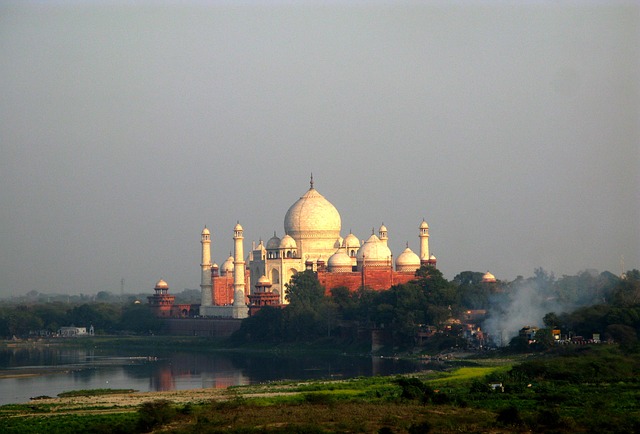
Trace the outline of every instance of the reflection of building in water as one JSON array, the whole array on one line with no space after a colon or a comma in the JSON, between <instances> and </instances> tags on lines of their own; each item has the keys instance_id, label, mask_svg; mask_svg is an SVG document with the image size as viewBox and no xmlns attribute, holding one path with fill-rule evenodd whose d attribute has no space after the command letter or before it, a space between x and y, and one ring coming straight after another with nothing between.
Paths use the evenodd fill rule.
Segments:
<instances>
[{"instance_id":1,"label":"reflection of building in water","mask_svg":"<svg viewBox=\"0 0 640 434\"><path fill-rule=\"evenodd\" d=\"M171 356L169 360L164 360L160 362L150 380L150 390L161 391L192 388L200 381L199 388L225 388L232 386L250 384L250 379L244 375L242 370L233 363L231 359L214 355L196 355L192 353L178 353Z\"/></svg>"},{"instance_id":2,"label":"reflection of building in water","mask_svg":"<svg viewBox=\"0 0 640 434\"><path fill-rule=\"evenodd\" d=\"M211 376L210 373L202 373L202 388L226 388L231 386L248 385L250 384L250 379L242 374L241 370L232 370L234 371L222 372L218 372Z\"/></svg>"},{"instance_id":3,"label":"reflection of building in water","mask_svg":"<svg viewBox=\"0 0 640 434\"><path fill-rule=\"evenodd\" d=\"M309 190L288 209L284 219L284 234L281 239L276 233L265 243L261 240L256 246L255 241L246 259L243 248L243 227L238 223L234 229L234 255L229 257L219 266L211 261L211 231L205 227L201 234L201 303L200 316L242 318L248 315L247 302L252 312L266 305L286 305L286 285L295 274L307 270L313 270L328 293L332 288L345 287L352 291L365 287L377 290L387 289L394 285L406 283L415 278L415 272L422 265L436 265L436 258L429 252L429 226L423 219L418 229L420 251L418 256L408 246L395 260L388 246L388 230L384 224L380 227L377 236L373 231L369 238L363 242L350 232L344 239L341 235L341 218L336 208L315 189L312 177Z\"/></svg>"},{"instance_id":4,"label":"reflection of building in water","mask_svg":"<svg viewBox=\"0 0 640 434\"><path fill-rule=\"evenodd\" d=\"M167 366L163 366L158 368L150 378L150 390L155 391L164 391L175 390L175 386L174 377L171 365Z\"/></svg>"}]
</instances>

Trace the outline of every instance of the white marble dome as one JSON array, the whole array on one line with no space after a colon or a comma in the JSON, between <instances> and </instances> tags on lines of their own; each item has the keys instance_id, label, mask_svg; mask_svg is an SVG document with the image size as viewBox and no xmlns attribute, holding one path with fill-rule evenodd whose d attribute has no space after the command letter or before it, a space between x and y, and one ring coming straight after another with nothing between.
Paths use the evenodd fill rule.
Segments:
<instances>
[{"instance_id":1,"label":"white marble dome","mask_svg":"<svg viewBox=\"0 0 640 434\"><path fill-rule=\"evenodd\" d=\"M229 256L223 263L220 270L223 274L233 272L234 268L234 260L233 256Z\"/></svg>"},{"instance_id":2,"label":"white marble dome","mask_svg":"<svg viewBox=\"0 0 640 434\"><path fill-rule=\"evenodd\" d=\"M202 235L210 235L210 233L209 229L205 226L202 232Z\"/></svg>"},{"instance_id":3,"label":"white marble dome","mask_svg":"<svg viewBox=\"0 0 640 434\"><path fill-rule=\"evenodd\" d=\"M329 271L334 272L352 272L352 261L350 257L346 254L343 248L337 250L334 254L329 257L327 264Z\"/></svg>"},{"instance_id":4,"label":"white marble dome","mask_svg":"<svg viewBox=\"0 0 640 434\"><path fill-rule=\"evenodd\" d=\"M362 245L357 254L357 260L359 265L364 261L365 265L385 265L389 264L392 256L390 248L373 233L370 238Z\"/></svg>"},{"instance_id":5,"label":"white marble dome","mask_svg":"<svg viewBox=\"0 0 640 434\"><path fill-rule=\"evenodd\" d=\"M360 242L358 238L354 235L350 233L344 238L343 245L347 250L355 249L357 251L360 247Z\"/></svg>"},{"instance_id":6,"label":"white marble dome","mask_svg":"<svg viewBox=\"0 0 640 434\"><path fill-rule=\"evenodd\" d=\"M396 271L414 271L420 268L420 260L417 254L416 254L408 247L396 258Z\"/></svg>"},{"instance_id":7,"label":"white marble dome","mask_svg":"<svg viewBox=\"0 0 640 434\"><path fill-rule=\"evenodd\" d=\"M284 223L285 233L296 239L313 238L320 238L331 239L332 245L340 237L341 223L341 218L336 208L318 192L312 187L298 200L290 207L285 216Z\"/></svg>"},{"instance_id":8,"label":"white marble dome","mask_svg":"<svg viewBox=\"0 0 640 434\"><path fill-rule=\"evenodd\" d=\"M281 249L296 249L297 247L295 240L289 235L285 235L280 242L279 247Z\"/></svg>"}]
</instances>

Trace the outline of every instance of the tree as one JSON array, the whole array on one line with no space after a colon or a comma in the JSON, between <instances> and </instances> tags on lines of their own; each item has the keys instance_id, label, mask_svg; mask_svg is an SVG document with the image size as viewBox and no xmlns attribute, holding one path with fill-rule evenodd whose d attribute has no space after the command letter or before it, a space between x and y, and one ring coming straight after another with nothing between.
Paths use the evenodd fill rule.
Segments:
<instances>
[{"instance_id":1,"label":"tree","mask_svg":"<svg viewBox=\"0 0 640 434\"><path fill-rule=\"evenodd\" d=\"M548 312L543 318L543 322L546 327L550 328L559 327L561 323L561 321L557 314L554 312Z\"/></svg>"},{"instance_id":2,"label":"tree","mask_svg":"<svg viewBox=\"0 0 640 434\"><path fill-rule=\"evenodd\" d=\"M328 327L330 332L330 309L328 301L325 296L325 289L319 282L316 275L313 271L307 270L293 276L290 283L286 284L287 291L286 298L289 302L289 306L286 307L286 329L289 339L297 341L321 337L327 334Z\"/></svg>"}]
</instances>

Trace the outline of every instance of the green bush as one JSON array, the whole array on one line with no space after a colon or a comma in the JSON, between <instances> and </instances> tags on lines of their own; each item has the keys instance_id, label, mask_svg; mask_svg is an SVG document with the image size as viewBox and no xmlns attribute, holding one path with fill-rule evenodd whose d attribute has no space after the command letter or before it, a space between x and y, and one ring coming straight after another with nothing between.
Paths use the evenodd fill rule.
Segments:
<instances>
[{"instance_id":1,"label":"green bush","mask_svg":"<svg viewBox=\"0 0 640 434\"><path fill-rule=\"evenodd\" d=\"M395 379L395 381L402 389L401 398L411 400L419 400L423 402L430 402L434 394L434 392L432 388L418 379L413 377L406 378L402 377Z\"/></svg>"},{"instance_id":2,"label":"green bush","mask_svg":"<svg viewBox=\"0 0 640 434\"><path fill-rule=\"evenodd\" d=\"M149 432L158 426L170 422L176 415L176 411L172 406L170 401L164 400L155 400L155 401L143 403L138 412L138 429L142 432Z\"/></svg>"},{"instance_id":3,"label":"green bush","mask_svg":"<svg viewBox=\"0 0 640 434\"><path fill-rule=\"evenodd\" d=\"M304 398L307 403L315 405L327 405L332 406L335 404L336 398L332 395L324 393L304 393Z\"/></svg>"}]
</instances>

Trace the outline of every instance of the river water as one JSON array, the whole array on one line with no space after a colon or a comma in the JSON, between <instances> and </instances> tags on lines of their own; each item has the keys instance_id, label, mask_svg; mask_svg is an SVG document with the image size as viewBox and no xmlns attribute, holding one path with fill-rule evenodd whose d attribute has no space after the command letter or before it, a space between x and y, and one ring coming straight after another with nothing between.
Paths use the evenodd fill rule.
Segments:
<instances>
[{"instance_id":1,"label":"river water","mask_svg":"<svg viewBox=\"0 0 640 434\"><path fill-rule=\"evenodd\" d=\"M0 351L0 405L27 402L33 397L42 396L54 397L61 392L83 389L134 389L141 392L191 389L200 388L223 388L235 385L243 385L288 379L293 380L335 378L349 378L361 376L388 375L420 371L426 367L416 362L392 358L352 356L320 356L316 355L284 356L262 353L219 352L205 354L192 351L170 351L148 350L88 349L37 346L22 348L11 348Z\"/></svg>"}]
</instances>

